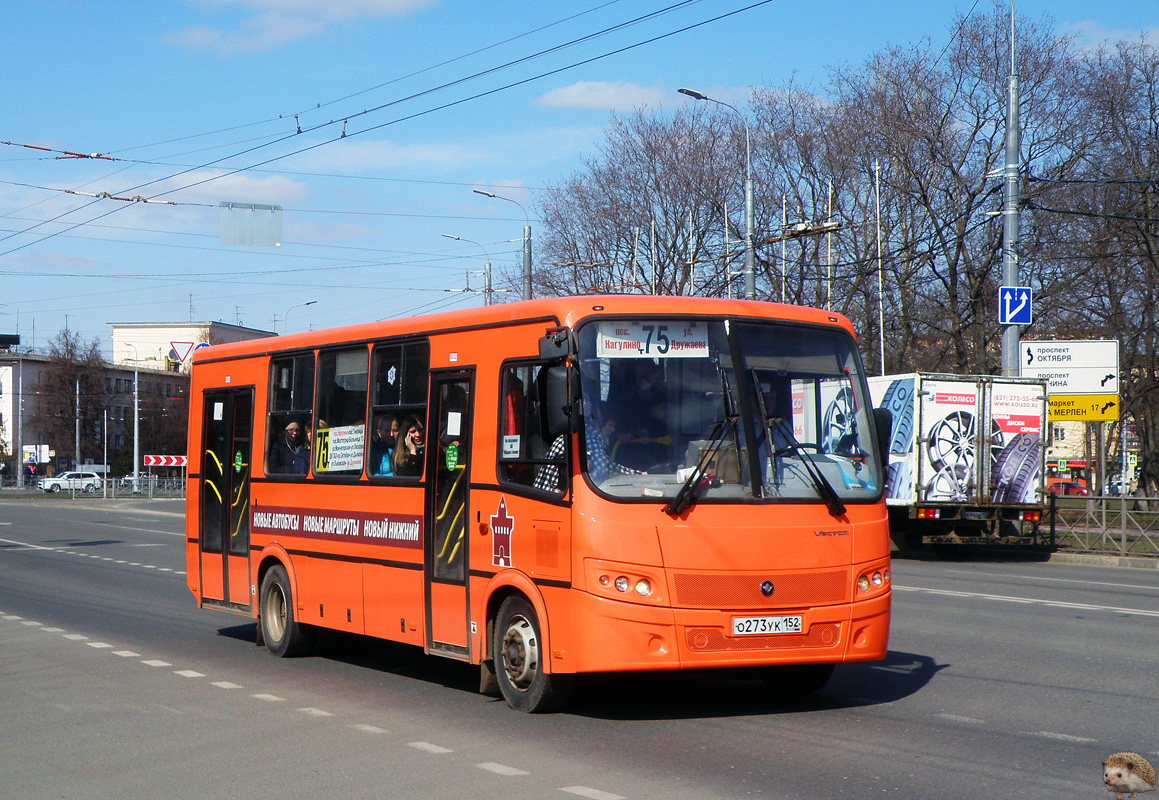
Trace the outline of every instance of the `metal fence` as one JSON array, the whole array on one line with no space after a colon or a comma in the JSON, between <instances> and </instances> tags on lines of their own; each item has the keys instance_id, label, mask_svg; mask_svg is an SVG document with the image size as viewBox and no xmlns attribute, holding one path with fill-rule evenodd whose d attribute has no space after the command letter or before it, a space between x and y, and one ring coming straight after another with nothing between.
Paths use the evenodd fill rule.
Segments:
<instances>
[{"instance_id":1,"label":"metal fence","mask_svg":"<svg viewBox=\"0 0 1159 800\"><path fill-rule=\"evenodd\" d=\"M184 497L186 480L179 477L170 478L147 475L140 475L135 493L130 478L119 478L106 480L102 486L93 492L62 490L60 495L92 498L104 498L111 499L128 497L167 498ZM9 476L1 476L0 481L0 497L16 495L42 495L47 493L37 487L40 478L30 481L27 477L22 480Z\"/></svg>"},{"instance_id":2,"label":"metal fence","mask_svg":"<svg viewBox=\"0 0 1159 800\"><path fill-rule=\"evenodd\" d=\"M1051 498L1049 521L1051 539L1058 550L1124 556L1159 557L1159 498L1113 497L1095 497Z\"/></svg>"}]
</instances>

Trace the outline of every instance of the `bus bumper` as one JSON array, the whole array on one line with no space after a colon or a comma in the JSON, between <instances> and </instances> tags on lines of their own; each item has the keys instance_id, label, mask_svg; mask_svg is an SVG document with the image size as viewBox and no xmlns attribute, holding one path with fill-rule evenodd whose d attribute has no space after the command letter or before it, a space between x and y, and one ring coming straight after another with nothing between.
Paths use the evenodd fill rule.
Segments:
<instances>
[{"instance_id":1,"label":"bus bumper","mask_svg":"<svg viewBox=\"0 0 1159 800\"><path fill-rule=\"evenodd\" d=\"M889 630L890 592L850 605L825 606L790 612L759 612L677 609L614 601L578 591L573 599L586 605L574 618L588 620L576 634L571 660L576 672L597 672L731 668L793 663L833 663L882 660L886 656ZM801 614L803 633L732 636L733 617L776 616Z\"/></svg>"}]
</instances>

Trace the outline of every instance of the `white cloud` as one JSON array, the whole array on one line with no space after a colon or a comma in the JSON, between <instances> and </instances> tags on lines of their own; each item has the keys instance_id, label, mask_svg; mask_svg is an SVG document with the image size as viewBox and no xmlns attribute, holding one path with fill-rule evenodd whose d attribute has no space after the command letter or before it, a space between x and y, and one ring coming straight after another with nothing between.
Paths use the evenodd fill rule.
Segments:
<instances>
[{"instance_id":1,"label":"white cloud","mask_svg":"<svg viewBox=\"0 0 1159 800\"><path fill-rule=\"evenodd\" d=\"M643 86L629 82L602 82L580 81L573 84L551 90L538 98L537 103L542 106L572 108L606 111L627 111L643 106L655 107L660 105L666 93L660 88Z\"/></svg>"},{"instance_id":2,"label":"white cloud","mask_svg":"<svg viewBox=\"0 0 1159 800\"><path fill-rule=\"evenodd\" d=\"M1060 26L1059 33L1074 37L1075 43L1080 49L1087 50L1097 48L1100 44L1112 45L1118 42L1125 41L1131 42L1137 41L1140 35L1146 36L1153 42L1159 41L1159 26L1146 29L1112 29L1092 20L1086 20Z\"/></svg>"},{"instance_id":3,"label":"white cloud","mask_svg":"<svg viewBox=\"0 0 1159 800\"><path fill-rule=\"evenodd\" d=\"M202 4L218 8L238 7L253 14L241 20L235 29L218 28L206 25L193 26L166 36L170 43L193 50L209 50L225 57L273 49L289 43L317 35L334 23L344 23L367 17L400 16L433 4L439 0L208 0Z\"/></svg>"}]
</instances>

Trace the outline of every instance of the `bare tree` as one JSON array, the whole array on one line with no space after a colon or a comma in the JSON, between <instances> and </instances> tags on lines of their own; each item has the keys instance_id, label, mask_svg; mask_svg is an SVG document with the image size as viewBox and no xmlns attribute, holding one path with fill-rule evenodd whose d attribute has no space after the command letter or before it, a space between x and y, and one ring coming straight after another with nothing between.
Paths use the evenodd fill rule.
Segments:
<instances>
[{"instance_id":1,"label":"bare tree","mask_svg":"<svg viewBox=\"0 0 1159 800\"><path fill-rule=\"evenodd\" d=\"M101 430L103 411L107 404L105 369L98 339L83 343L79 334L66 329L50 342L48 348L49 361L36 388L37 404L32 420L39 433L38 439L56 450L58 458L75 452L78 403L79 405L80 454L82 461L87 458L95 461L101 458Z\"/></svg>"},{"instance_id":2,"label":"bare tree","mask_svg":"<svg viewBox=\"0 0 1159 800\"><path fill-rule=\"evenodd\" d=\"M540 210L546 232L540 248L540 260L549 262L552 268L537 271L537 293L562 294L601 292L689 293L720 295L728 293L727 277L734 261L741 253L738 224L743 210L743 141L721 114L699 106L680 107L672 117L643 109L627 117L613 117L600 156L586 160L584 168L560 184L550 187ZM731 235L730 252L726 252L726 226Z\"/></svg>"},{"instance_id":3,"label":"bare tree","mask_svg":"<svg viewBox=\"0 0 1159 800\"><path fill-rule=\"evenodd\" d=\"M1058 338L1101 338L1120 340L1120 390L1124 415L1134 421L1138 437L1140 486L1151 496L1159 491L1159 50L1145 39L1100 49L1082 58L1077 96L1081 104L1084 142L1072 171L1068 165L1043 172L1033 214L1037 226L1054 240L1057 252L1069 274L1082 277L1066 287L1067 302L1058 304Z\"/></svg>"}]
</instances>

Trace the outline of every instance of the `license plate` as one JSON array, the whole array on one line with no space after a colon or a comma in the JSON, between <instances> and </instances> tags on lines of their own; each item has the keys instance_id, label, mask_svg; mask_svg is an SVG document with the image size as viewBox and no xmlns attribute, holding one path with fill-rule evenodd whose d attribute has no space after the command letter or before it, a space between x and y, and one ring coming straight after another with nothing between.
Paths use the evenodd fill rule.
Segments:
<instances>
[{"instance_id":1,"label":"license plate","mask_svg":"<svg viewBox=\"0 0 1159 800\"><path fill-rule=\"evenodd\" d=\"M782 634L798 634L802 632L803 626L803 618L797 614L789 616L747 617L733 617L732 622L732 634L736 636Z\"/></svg>"}]
</instances>

